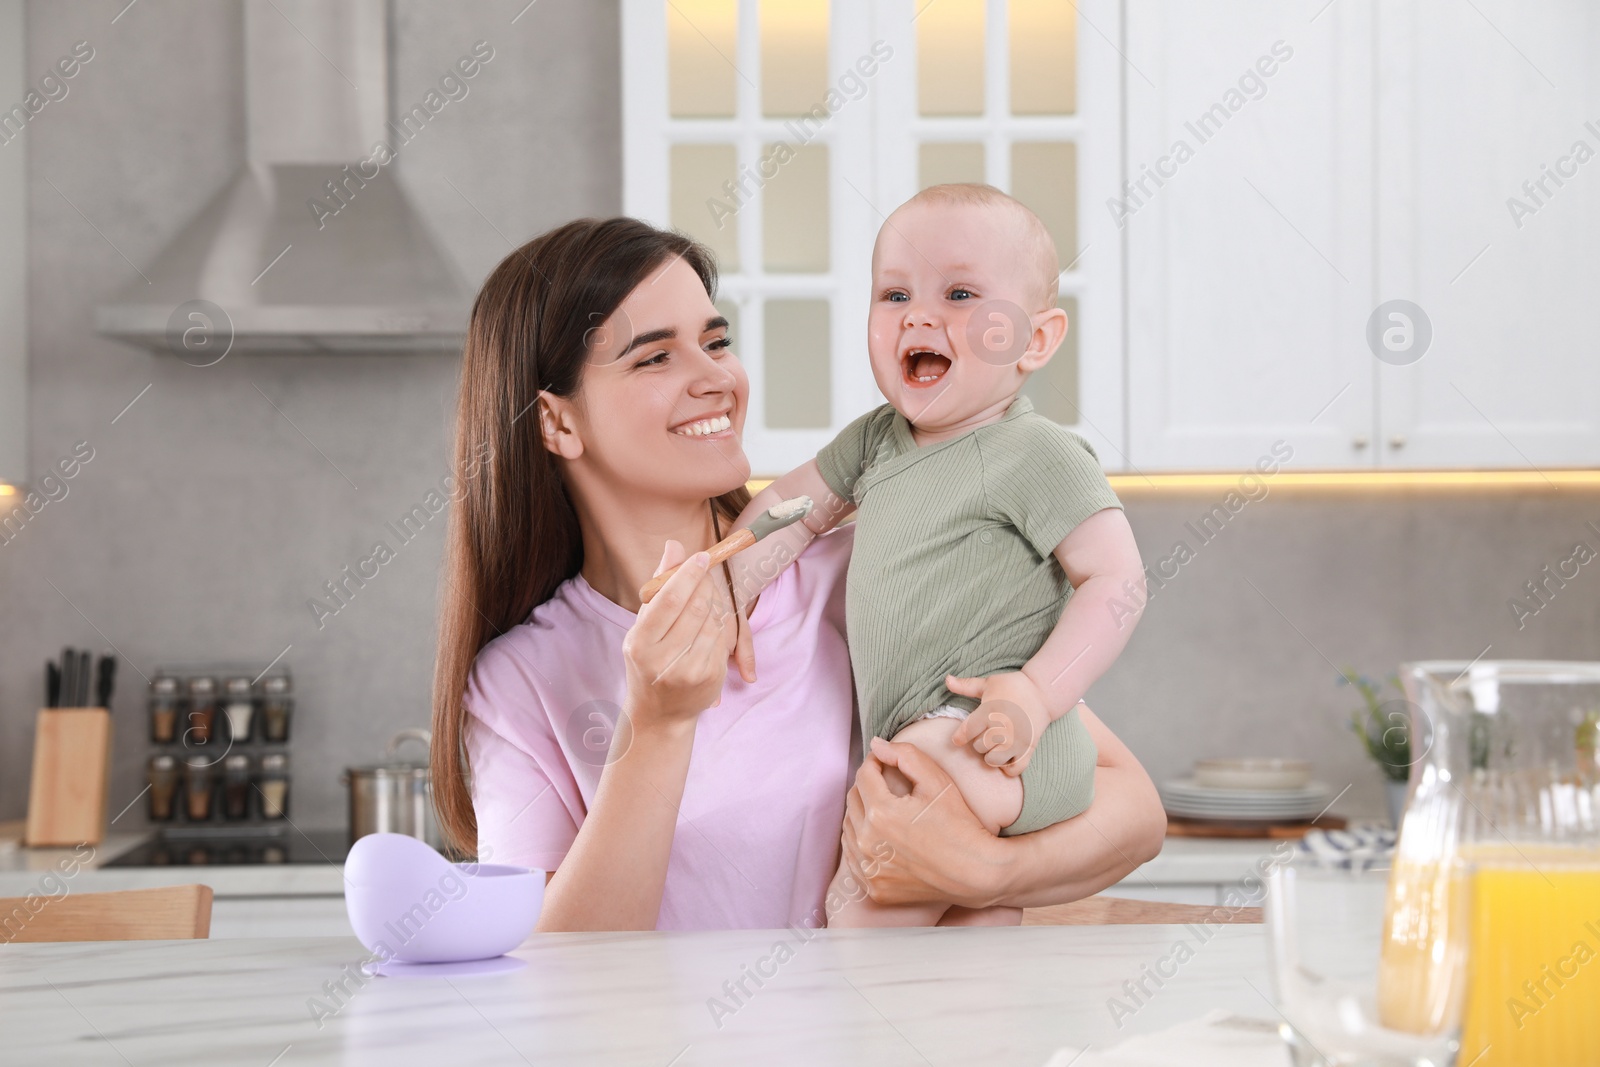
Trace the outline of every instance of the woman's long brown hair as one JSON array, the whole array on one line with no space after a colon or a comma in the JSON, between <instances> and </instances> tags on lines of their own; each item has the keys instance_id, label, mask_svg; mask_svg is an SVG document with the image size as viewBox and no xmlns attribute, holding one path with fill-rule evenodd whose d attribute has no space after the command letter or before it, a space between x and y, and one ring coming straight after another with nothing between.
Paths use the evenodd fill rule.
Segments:
<instances>
[{"instance_id":1,"label":"woman's long brown hair","mask_svg":"<svg viewBox=\"0 0 1600 1067\"><path fill-rule=\"evenodd\" d=\"M628 218L576 220L535 238L505 258L487 278L472 308L463 353L453 466L457 483L442 574L439 642L433 696L432 781L436 811L446 840L462 853L476 852L477 834L464 741L466 689L477 654L492 639L519 624L582 567L583 555L579 523L555 458L543 445L536 402L540 390L568 398L581 388L590 332L604 322L637 286L672 257L680 257L696 271L710 296L715 294L716 269L710 252L689 238ZM731 521L750 498L742 486L714 500L712 510Z\"/></svg>"}]
</instances>

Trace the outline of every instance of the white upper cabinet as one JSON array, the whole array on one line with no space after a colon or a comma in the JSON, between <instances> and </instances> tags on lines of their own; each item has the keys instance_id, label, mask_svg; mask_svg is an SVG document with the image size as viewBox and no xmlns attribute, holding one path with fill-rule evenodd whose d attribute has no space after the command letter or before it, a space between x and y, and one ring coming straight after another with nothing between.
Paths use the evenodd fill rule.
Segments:
<instances>
[{"instance_id":1,"label":"white upper cabinet","mask_svg":"<svg viewBox=\"0 0 1600 1067\"><path fill-rule=\"evenodd\" d=\"M1241 468L1278 437L1294 446L1293 468L1541 468L1600 465L1600 362L1590 354L1600 215L1600 112L1593 109L1600 29L1585 5L1439 4L1408 0L1291 4L1237 0L1200 5L1128 0L1126 77L1128 307L1129 455L1139 469Z\"/></svg>"},{"instance_id":2,"label":"white upper cabinet","mask_svg":"<svg viewBox=\"0 0 1600 1067\"><path fill-rule=\"evenodd\" d=\"M1265 0L1184 4L1152 0L1127 3L1126 166L1129 184L1121 201L1099 208L1122 217L1128 256L1129 454L1138 470L1246 468L1281 439L1293 448L1292 468L1370 466L1372 461L1374 360L1362 337L1372 303L1372 180L1370 5L1354 0L1334 4L1312 22L1307 7Z\"/></svg>"},{"instance_id":3,"label":"white upper cabinet","mask_svg":"<svg viewBox=\"0 0 1600 1067\"><path fill-rule=\"evenodd\" d=\"M1041 411L1085 434L1109 469L1137 471L1242 469L1287 444L1290 469L1600 467L1600 364L1588 325L1600 231L1600 108L1590 72L1600 68L1600 23L1584 4L1426 3L1421 0L1078 0L624 0L624 210L697 236L716 250L724 275L720 296L753 385L745 444L758 474L777 474L805 460L852 418L879 402L864 349L871 242L887 211L934 181L989 181L1029 203L1056 235L1071 334L1059 354L1026 390Z\"/></svg>"},{"instance_id":4,"label":"white upper cabinet","mask_svg":"<svg viewBox=\"0 0 1600 1067\"><path fill-rule=\"evenodd\" d=\"M1572 3L1520 5L1502 2L1459 5L1386 0L1378 9L1378 280L1381 299L1408 298L1422 308L1431 325L1432 345L1414 363L1379 366L1379 451L1386 466L1528 468L1600 466L1600 342L1594 327L1600 241L1600 111L1595 108L1600 35L1592 6Z\"/></svg>"}]
</instances>

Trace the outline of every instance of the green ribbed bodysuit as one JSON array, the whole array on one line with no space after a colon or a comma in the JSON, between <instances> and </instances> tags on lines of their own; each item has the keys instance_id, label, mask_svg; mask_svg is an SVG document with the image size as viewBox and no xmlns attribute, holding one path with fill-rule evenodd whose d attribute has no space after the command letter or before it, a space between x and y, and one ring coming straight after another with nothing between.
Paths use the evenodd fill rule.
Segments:
<instances>
[{"instance_id":1,"label":"green ribbed bodysuit","mask_svg":"<svg viewBox=\"0 0 1600 1067\"><path fill-rule=\"evenodd\" d=\"M1018 670L1038 651L1057 623L1072 590L1052 552L1074 527L1099 510L1121 506L1087 441L1034 412L1029 399L1018 397L999 421L936 444L917 446L907 419L887 404L852 422L817 455L819 470L832 491L858 505L857 531L847 577L847 631L864 737L891 737L903 727L944 704L970 711L978 701L951 693L944 685L946 674L973 677ZM1028 833L1081 813L1092 801L1096 749L1075 708L1046 728L1021 779L1024 791L1021 815L1002 835Z\"/></svg>"}]
</instances>

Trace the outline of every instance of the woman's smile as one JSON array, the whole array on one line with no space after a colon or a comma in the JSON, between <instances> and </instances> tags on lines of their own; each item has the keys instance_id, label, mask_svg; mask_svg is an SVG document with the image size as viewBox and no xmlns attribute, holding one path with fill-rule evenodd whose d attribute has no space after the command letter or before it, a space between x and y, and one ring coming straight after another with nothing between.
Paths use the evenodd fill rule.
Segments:
<instances>
[{"instance_id":1,"label":"woman's smile","mask_svg":"<svg viewBox=\"0 0 1600 1067\"><path fill-rule=\"evenodd\" d=\"M728 412L724 411L710 416L704 416L682 422L670 428L674 435L693 438L722 440L736 436L732 428L733 424Z\"/></svg>"}]
</instances>

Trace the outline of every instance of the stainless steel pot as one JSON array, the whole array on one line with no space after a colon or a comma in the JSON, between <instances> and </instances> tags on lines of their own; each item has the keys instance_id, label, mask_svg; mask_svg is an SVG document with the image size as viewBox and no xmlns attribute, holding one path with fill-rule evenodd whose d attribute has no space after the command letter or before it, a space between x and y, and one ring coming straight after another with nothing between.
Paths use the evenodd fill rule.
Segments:
<instances>
[{"instance_id":1,"label":"stainless steel pot","mask_svg":"<svg viewBox=\"0 0 1600 1067\"><path fill-rule=\"evenodd\" d=\"M384 832L399 833L418 838L436 849L443 850L443 843L432 801L431 776L426 754L431 748L431 734L425 729L405 729L394 735L385 748L384 763L347 768L341 777L349 792L349 823L351 844L368 833ZM408 762L397 757L398 749L408 741L419 741L424 749L423 762Z\"/></svg>"}]
</instances>

